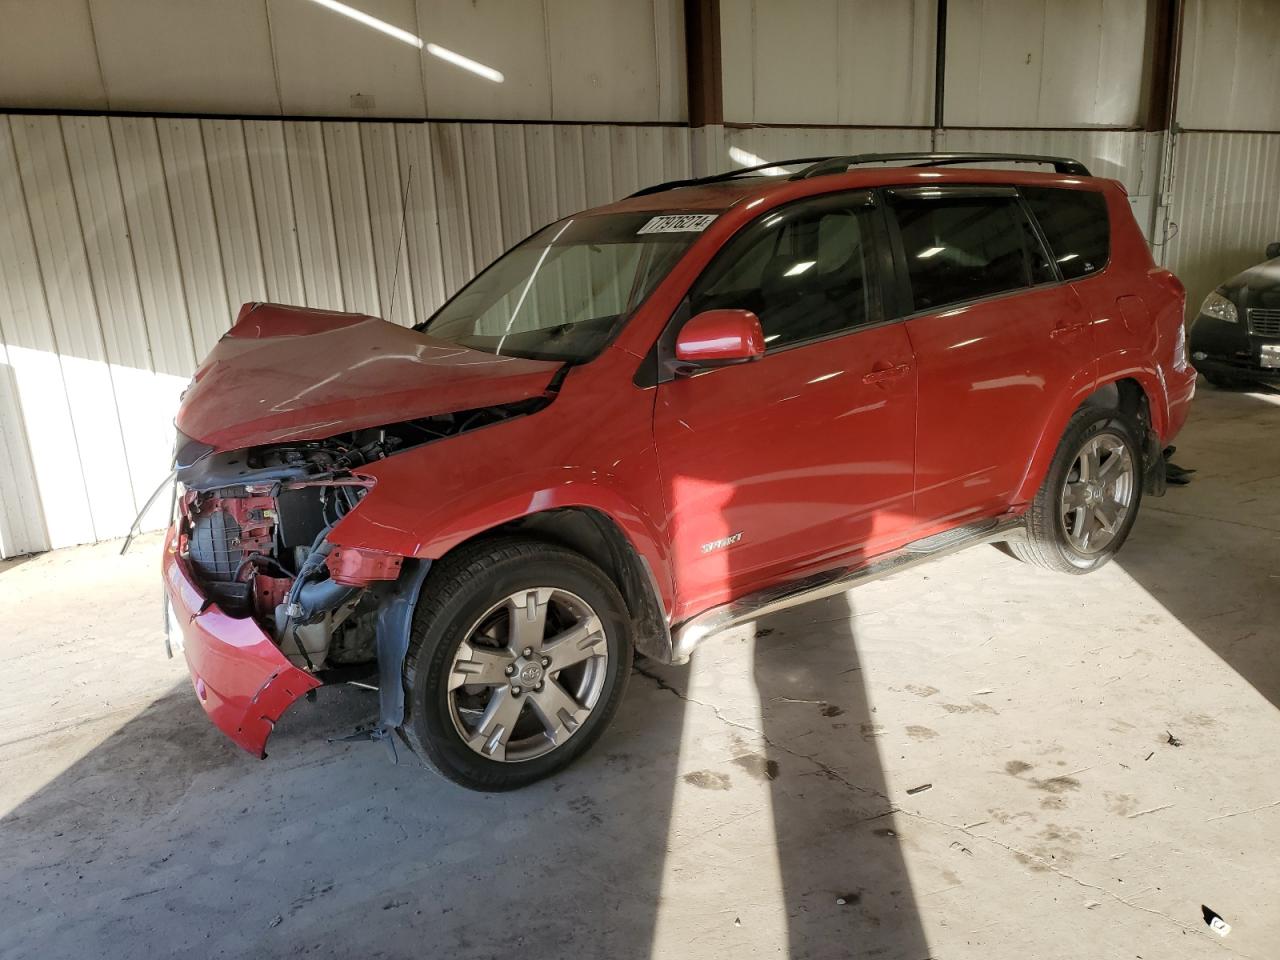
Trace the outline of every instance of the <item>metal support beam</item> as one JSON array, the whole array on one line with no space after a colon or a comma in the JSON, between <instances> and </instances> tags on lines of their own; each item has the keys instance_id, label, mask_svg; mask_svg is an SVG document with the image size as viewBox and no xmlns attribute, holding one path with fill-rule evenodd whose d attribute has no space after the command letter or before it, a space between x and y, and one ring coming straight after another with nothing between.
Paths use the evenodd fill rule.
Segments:
<instances>
[{"instance_id":1,"label":"metal support beam","mask_svg":"<svg viewBox=\"0 0 1280 960\"><path fill-rule=\"evenodd\" d=\"M723 97L719 0L684 0L689 125L694 127L723 123Z\"/></svg>"},{"instance_id":2,"label":"metal support beam","mask_svg":"<svg viewBox=\"0 0 1280 960\"><path fill-rule=\"evenodd\" d=\"M1175 125L1184 5L1181 0L1149 0L1149 21L1152 25L1151 29L1146 82L1147 95L1142 127L1149 131L1173 130Z\"/></svg>"},{"instance_id":3,"label":"metal support beam","mask_svg":"<svg viewBox=\"0 0 1280 960\"><path fill-rule=\"evenodd\" d=\"M947 0L937 0L937 16L935 34L934 120L933 127L936 132L942 130L945 125L945 78L948 5Z\"/></svg>"}]
</instances>

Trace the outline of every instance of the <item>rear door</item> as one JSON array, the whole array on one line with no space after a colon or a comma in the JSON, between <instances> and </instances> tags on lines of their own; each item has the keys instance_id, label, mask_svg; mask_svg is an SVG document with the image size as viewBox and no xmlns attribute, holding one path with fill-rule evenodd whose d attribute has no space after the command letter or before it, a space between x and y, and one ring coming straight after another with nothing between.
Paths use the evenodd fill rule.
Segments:
<instances>
[{"instance_id":1,"label":"rear door","mask_svg":"<svg viewBox=\"0 0 1280 960\"><path fill-rule=\"evenodd\" d=\"M765 215L736 234L693 287L683 317L714 308L749 308L763 324L767 353L760 361L705 370L659 383L655 415L655 436L670 515L673 559L681 610L695 611L852 554L877 551L908 527L912 517L915 374L910 344L902 324L885 319L881 282L891 271L883 214L868 192L804 200Z\"/></svg>"},{"instance_id":2,"label":"rear door","mask_svg":"<svg viewBox=\"0 0 1280 960\"><path fill-rule=\"evenodd\" d=\"M1013 187L945 187L888 190L902 293L910 313L906 326L917 359L918 405L915 508L921 523L954 522L1006 509L1024 477L1057 397L1093 380L1095 365L1089 316L1076 292L1062 278Z\"/></svg>"}]
</instances>

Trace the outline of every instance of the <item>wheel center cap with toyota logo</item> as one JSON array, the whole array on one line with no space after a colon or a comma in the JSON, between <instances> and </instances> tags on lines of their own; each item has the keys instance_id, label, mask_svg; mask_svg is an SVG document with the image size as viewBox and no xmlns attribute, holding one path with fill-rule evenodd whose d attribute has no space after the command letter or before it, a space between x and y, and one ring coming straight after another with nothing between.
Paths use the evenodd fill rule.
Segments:
<instances>
[{"instance_id":1,"label":"wheel center cap with toyota logo","mask_svg":"<svg viewBox=\"0 0 1280 960\"><path fill-rule=\"evenodd\" d=\"M535 662L527 663L519 672L518 675L520 681L523 685L531 687L535 686L543 680L544 671L540 664Z\"/></svg>"}]
</instances>

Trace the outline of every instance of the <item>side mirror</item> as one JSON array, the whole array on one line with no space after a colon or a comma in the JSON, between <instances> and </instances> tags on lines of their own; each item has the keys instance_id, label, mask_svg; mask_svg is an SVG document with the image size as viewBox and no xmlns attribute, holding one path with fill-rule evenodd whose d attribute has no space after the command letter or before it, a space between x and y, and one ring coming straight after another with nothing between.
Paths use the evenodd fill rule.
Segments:
<instances>
[{"instance_id":1,"label":"side mirror","mask_svg":"<svg viewBox=\"0 0 1280 960\"><path fill-rule=\"evenodd\" d=\"M1269 260L1280 257L1280 241L1276 241L1268 244L1265 250L1265 258Z\"/></svg>"},{"instance_id":2,"label":"side mirror","mask_svg":"<svg viewBox=\"0 0 1280 960\"><path fill-rule=\"evenodd\" d=\"M717 309L701 312L687 321L678 334L675 345L676 360L700 366L715 366L746 362L758 359L765 354L764 336L760 322L753 312L741 309Z\"/></svg>"}]
</instances>

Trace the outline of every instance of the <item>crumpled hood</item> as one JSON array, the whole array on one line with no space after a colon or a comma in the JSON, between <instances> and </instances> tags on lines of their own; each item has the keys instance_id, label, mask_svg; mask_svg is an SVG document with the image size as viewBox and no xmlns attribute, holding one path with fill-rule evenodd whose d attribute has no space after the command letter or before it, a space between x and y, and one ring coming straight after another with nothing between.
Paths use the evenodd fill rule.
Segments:
<instances>
[{"instance_id":1,"label":"crumpled hood","mask_svg":"<svg viewBox=\"0 0 1280 960\"><path fill-rule=\"evenodd\" d=\"M340 432L528 399L544 394L560 363L498 356L461 347L373 317L270 304L245 304L236 322L199 367L180 404L176 424L183 434L223 451L276 442L324 439Z\"/></svg>"}]
</instances>

